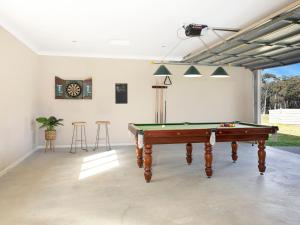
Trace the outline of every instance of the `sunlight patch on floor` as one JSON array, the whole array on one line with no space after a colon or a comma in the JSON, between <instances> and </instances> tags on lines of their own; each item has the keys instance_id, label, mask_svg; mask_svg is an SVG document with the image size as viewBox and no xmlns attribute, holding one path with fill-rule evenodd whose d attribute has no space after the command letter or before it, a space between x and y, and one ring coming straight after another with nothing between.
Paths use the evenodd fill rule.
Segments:
<instances>
[{"instance_id":1,"label":"sunlight patch on floor","mask_svg":"<svg viewBox=\"0 0 300 225\"><path fill-rule=\"evenodd\" d=\"M81 180L95 175L108 170L119 166L119 161L117 155L116 150L110 150L110 151L98 153L90 156L84 157L82 167L81 165L81 169L78 180Z\"/></svg>"}]
</instances>

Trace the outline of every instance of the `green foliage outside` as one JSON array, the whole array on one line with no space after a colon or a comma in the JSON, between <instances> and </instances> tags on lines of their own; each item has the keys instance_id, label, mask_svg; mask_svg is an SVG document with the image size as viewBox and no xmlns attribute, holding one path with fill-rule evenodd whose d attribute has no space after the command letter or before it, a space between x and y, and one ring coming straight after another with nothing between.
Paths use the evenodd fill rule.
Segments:
<instances>
[{"instance_id":1,"label":"green foliage outside","mask_svg":"<svg viewBox=\"0 0 300 225\"><path fill-rule=\"evenodd\" d=\"M300 108L300 76L288 77L278 77L273 74L266 73L262 76L261 99L261 113L262 111L261 123L265 125L274 125L279 127L277 142L271 138L267 141L267 145L272 146L300 146L300 125L276 124L269 124L269 117L267 113L272 109L289 108Z\"/></svg>"},{"instance_id":2,"label":"green foliage outside","mask_svg":"<svg viewBox=\"0 0 300 225\"><path fill-rule=\"evenodd\" d=\"M61 122L64 120L62 119L57 119L56 117L52 116L48 117L50 118L42 117L40 117L36 119L37 122L41 124L40 128L46 128L47 131L54 130L54 128L61 125L62 126L64 125Z\"/></svg>"},{"instance_id":3,"label":"green foliage outside","mask_svg":"<svg viewBox=\"0 0 300 225\"><path fill-rule=\"evenodd\" d=\"M278 136L277 141L272 140L272 137L270 137L268 141L265 143L269 146L300 146L300 125L279 124L270 124L269 121L269 115L262 115L261 118L261 123L265 125L271 125L278 126L279 128Z\"/></svg>"},{"instance_id":4,"label":"green foliage outside","mask_svg":"<svg viewBox=\"0 0 300 225\"><path fill-rule=\"evenodd\" d=\"M262 113L265 114L271 109L288 108L300 108L300 76L290 77L278 77L272 74L264 74L262 77L261 100L261 105Z\"/></svg>"}]
</instances>

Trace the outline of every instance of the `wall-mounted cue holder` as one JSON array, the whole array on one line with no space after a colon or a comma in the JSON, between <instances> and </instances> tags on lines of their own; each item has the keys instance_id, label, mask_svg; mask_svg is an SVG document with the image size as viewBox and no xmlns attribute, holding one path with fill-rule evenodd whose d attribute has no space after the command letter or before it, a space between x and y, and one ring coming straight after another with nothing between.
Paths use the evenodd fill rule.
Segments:
<instances>
[{"instance_id":1,"label":"wall-mounted cue holder","mask_svg":"<svg viewBox=\"0 0 300 225\"><path fill-rule=\"evenodd\" d=\"M167 117L167 106L166 95L166 91L168 87L165 85L154 85L151 87L155 89L155 123L166 123Z\"/></svg>"}]
</instances>

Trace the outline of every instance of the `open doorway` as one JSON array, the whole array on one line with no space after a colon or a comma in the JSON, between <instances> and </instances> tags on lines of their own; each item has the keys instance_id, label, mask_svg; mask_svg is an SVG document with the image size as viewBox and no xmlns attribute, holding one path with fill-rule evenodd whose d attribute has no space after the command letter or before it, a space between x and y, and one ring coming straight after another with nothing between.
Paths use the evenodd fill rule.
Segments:
<instances>
[{"instance_id":1,"label":"open doorway","mask_svg":"<svg viewBox=\"0 0 300 225\"><path fill-rule=\"evenodd\" d=\"M277 125L279 128L278 141L276 142L269 140L267 145L280 146L298 146L300 151L300 63L287 66L265 69L260 72L260 81L259 100L260 104L259 108L260 114L260 120L261 124L270 125Z\"/></svg>"}]
</instances>

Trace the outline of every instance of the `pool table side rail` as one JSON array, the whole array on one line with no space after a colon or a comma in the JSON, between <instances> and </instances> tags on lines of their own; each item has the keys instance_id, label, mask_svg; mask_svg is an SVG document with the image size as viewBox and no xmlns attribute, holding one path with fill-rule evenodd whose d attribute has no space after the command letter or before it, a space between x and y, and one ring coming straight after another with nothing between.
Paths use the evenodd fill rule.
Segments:
<instances>
[{"instance_id":1,"label":"pool table side rail","mask_svg":"<svg viewBox=\"0 0 300 225\"><path fill-rule=\"evenodd\" d=\"M212 128L198 129L190 129L162 130L148 130L143 131L138 128L135 124L129 124L129 130L137 137L138 134L144 134L144 143L159 144L184 143L194 143L209 142L210 137L212 132L215 132L217 142L240 141L251 141L266 140L269 138L269 134L272 134L276 132L278 128L269 126L260 126L245 128L239 128L229 129L225 127L223 128L221 127L216 129Z\"/></svg>"},{"instance_id":2,"label":"pool table side rail","mask_svg":"<svg viewBox=\"0 0 300 225\"><path fill-rule=\"evenodd\" d=\"M238 121L233 121L231 122L205 122L201 123L187 122L171 123L147 123L143 124L137 123L129 123L132 124L135 126L158 126L167 125L165 126L172 125L202 125L213 124L230 123L241 123Z\"/></svg>"},{"instance_id":3,"label":"pool table side rail","mask_svg":"<svg viewBox=\"0 0 300 225\"><path fill-rule=\"evenodd\" d=\"M144 131L144 143L160 144L183 143L198 143L209 142L212 131L212 129L196 129L194 130L191 129L187 130L158 130ZM249 128L251 129L243 128L229 129L221 128L216 130L215 135L216 133L216 142L244 141L250 141L267 140L272 132L271 128Z\"/></svg>"},{"instance_id":4,"label":"pool table side rail","mask_svg":"<svg viewBox=\"0 0 300 225\"><path fill-rule=\"evenodd\" d=\"M144 131L144 143L162 144L183 143L196 143L209 142L209 141L211 134L211 129L189 129L185 130L184 129L180 130L158 130Z\"/></svg>"},{"instance_id":5,"label":"pool table side rail","mask_svg":"<svg viewBox=\"0 0 300 225\"><path fill-rule=\"evenodd\" d=\"M271 129L271 133L273 134L277 132L279 130L278 126L272 126L257 124L251 123L239 122L239 124L250 126L264 128L269 128Z\"/></svg>"},{"instance_id":6,"label":"pool table side rail","mask_svg":"<svg viewBox=\"0 0 300 225\"><path fill-rule=\"evenodd\" d=\"M250 126L246 128L244 128L232 127L235 129L246 129L265 128L269 128L270 130L269 134L270 133L273 134L277 132L278 131L278 127L276 126L272 126L262 125L251 123L247 123L238 121L234 121L232 122L214 122L196 123L183 122L181 123L175 123L157 124L153 123L147 124L141 124L129 123L128 127L130 131L136 135L139 133L143 134L143 132L144 131L140 130L139 126L158 126L167 125L165 126L172 125L180 125L184 124L191 125L199 125L204 124L202 125L212 124L231 123L237 123L243 125ZM212 129L212 131L223 129L223 127L219 127L217 128L207 128L208 129ZM228 129L228 127L224 127L224 129ZM161 129L164 131L165 131L165 129ZM207 129L206 128L202 128L205 129Z\"/></svg>"},{"instance_id":7,"label":"pool table side rail","mask_svg":"<svg viewBox=\"0 0 300 225\"><path fill-rule=\"evenodd\" d=\"M173 130L153 130L145 131L139 130L139 128L134 124L130 123L127 128L134 134L137 139L137 134L143 134L144 138L144 143L159 144L185 143L195 143L208 142L211 134L211 129L191 129L183 130L185 129L177 130L179 129Z\"/></svg>"},{"instance_id":8,"label":"pool table side rail","mask_svg":"<svg viewBox=\"0 0 300 225\"><path fill-rule=\"evenodd\" d=\"M140 132L141 133L140 129L133 123L129 123L128 126L129 131L135 136L137 137L138 133Z\"/></svg>"}]
</instances>

